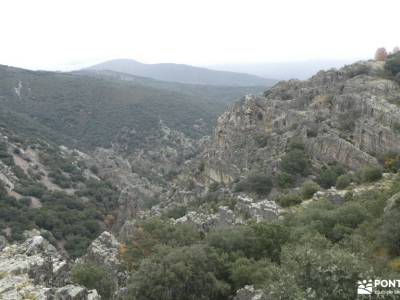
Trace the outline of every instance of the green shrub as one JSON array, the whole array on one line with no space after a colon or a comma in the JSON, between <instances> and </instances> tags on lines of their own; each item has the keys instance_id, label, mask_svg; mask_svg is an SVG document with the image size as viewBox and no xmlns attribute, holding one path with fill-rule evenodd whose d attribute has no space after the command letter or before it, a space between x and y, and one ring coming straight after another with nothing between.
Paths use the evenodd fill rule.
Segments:
<instances>
[{"instance_id":1,"label":"green shrub","mask_svg":"<svg viewBox=\"0 0 400 300\"><path fill-rule=\"evenodd\" d=\"M312 297L302 296L295 298L291 295L287 298L281 298L287 279L286 277L279 279L275 277L268 280L270 282L266 288L266 292L270 299L329 299L333 300L346 299L357 299L355 286L360 278L371 278L373 275L365 260L344 249L331 248L325 249L311 247L307 244L294 247L288 247L284 250L282 266L284 270L291 275L288 279L291 277L296 279L294 284L298 286L300 290L307 291L307 295L313 295ZM279 289L274 288L282 279L284 281ZM293 294L293 285L289 288ZM271 292L278 292L272 295Z\"/></svg>"},{"instance_id":2,"label":"green shrub","mask_svg":"<svg viewBox=\"0 0 400 300\"><path fill-rule=\"evenodd\" d=\"M221 252L229 254L235 257L238 256L244 256L248 258L258 259L268 258L274 262L279 262L282 244L286 243L288 234L286 227L279 224L273 224L266 222L262 222L245 226L239 226L231 228L226 228L215 230L209 233L206 238L207 244Z\"/></svg>"},{"instance_id":3,"label":"green shrub","mask_svg":"<svg viewBox=\"0 0 400 300\"><path fill-rule=\"evenodd\" d=\"M255 136L255 140L258 147L262 148L267 146L270 136L268 134L264 133L265 134L260 133Z\"/></svg>"},{"instance_id":4,"label":"green shrub","mask_svg":"<svg viewBox=\"0 0 400 300\"><path fill-rule=\"evenodd\" d=\"M93 174L98 175L99 171L99 169L96 165L92 165L90 168L90 170Z\"/></svg>"},{"instance_id":5,"label":"green shrub","mask_svg":"<svg viewBox=\"0 0 400 300\"><path fill-rule=\"evenodd\" d=\"M236 187L236 191L252 192L255 193L260 196L267 196L271 190L273 185L272 179L267 175L265 174L254 173L254 174L249 175L249 177L242 181L238 183Z\"/></svg>"},{"instance_id":6,"label":"green shrub","mask_svg":"<svg viewBox=\"0 0 400 300\"><path fill-rule=\"evenodd\" d=\"M163 247L150 257L142 262L139 269L131 276L128 287L129 289L128 298L139 300L175 300L198 299L206 300L223 299L227 299L230 292L230 287L224 280L224 275L225 265L223 259L211 248L206 247L202 245L192 245L194 246L172 249Z\"/></svg>"},{"instance_id":7,"label":"green shrub","mask_svg":"<svg viewBox=\"0 0 400 300\"><path fill-rule=\"evenodd\" d=\"M395 81L400 84L400 72L398 73L397 74L394 78Z\"/></svg>"},{"instance_id":8,"label":"green shrub","mask_svg":"<svg viewBox=\"0 0 400 300\"><path fill-rule=\"evenodd\" d=\"M364 182L374 182L380 180L382 177L382 169L379 167L366 167L362 169L360 175L361 173L361 181Z\"/></svg>"},{"instance_id":9,"label":"green shrub","mask_svg":"<svg viewBox=\"0 0 400 300\"><path fill-rule=\"evenodd\" d=\"M112 275L112 271L104 267L92 264L79 264L74 266L72 270L72 278L75 283L80 284L84 286L89 289L96 289L102 298L107 299L111 299L115 289L115 280Z\"/></svg>"},{"instance_id":10,"label":"green shrub","mask_svg":"<svg viewBox=\"0 0 400 300\"><path fill-rule=\"evenodd\" d=\"M274 178L274 181L278 187L283 188L288 188L293 187L293 186L295 182L295 178L291 175L285 172L280 172L276 174Z\"/></svg>"},{"instance_id":11,"label":"green shrub","mask_svg":"<svg viewBox=\"0 0 400 300\"><path fill-rule=\"evenodd\" d=\"M210 192L215 192L219 189L220 185L218 182L214 182L210 184L209 189Z\"/></svg>"},{"instance_id":12,"label":"green shrub","mask_svg":"<svg viewBox=\"0 0 400 300\"><path fill-rule=\"evenodd\" d=\"M242 257L232 263L229 268L230 275L230 279L233 283L234 291L244 287L246 285L260 285L264 283L265 279L269 277L271 272L270 273L271 263L267 260L260 260L258 261Z\"/></svg>"},{"instance_id":13,"label":"green shrub","mask_svg":"<svg viewBox=\"0 0 400 300\"><path fill-rule=\"evenodd\" d=\"M289 207L291 206L300 204L302 202L302 198L299 195L295 194L289 194L287 195L282 195L276 198L275 200L280 206L285 207Z\"/></svg>"},{"instance_id":14,"label":"green shrub","mask_svg":"<svg viewBox=\"0 0 400 300\"><path fill-rule=\"evenodd\" d=\"M338 175L333 169L328 167L329 168L323 168L319 173L319 175L317 179L318 184L322 187L327 189L333 186L335 186Z\"/></svg>"},{"instance_id":15,"label":"green shrub","mask_svg":"<svg viewBox=\"0 0 400 300\"><path fill-rule=\"evenodd\" d=\"M400 154L396 152L388 152L390 153L386 153L381 159L381 163L383 164L385 170L388 171L396 173L400 168Z\"/></svg>"},{"instance_id":16,"label":"green shrub","mask_svg":"<svg viewBox=\"0 0 400 300\"><path fill-rule=\"evenodd\" d=\"M4 142L0 142L0 160L5 164L10 166L14 166L14 160L12 156L8 152L8 147L6 143Z\"/></svg>"},{"instance_id":17,"label":"green shrub","mask_svg":"<svg viewBox=\"0 0 400 300\"><path fill-rule=\"evenodd\" d=\"M308 181L304 182L301 188L301 193L303 197L303 199L307 199L311 198L314 194L316 192L320 190L320 186L316 183L315 182L310 180L311 181Z\"/></svg>"},{"instance_id":18,"label":"green shrub","mask_svg":"<svg viewBox=\"0 0 400 300\"><path fill-rule=\"evenodd\" d=\"M168 218L178 219L184 216L187 212L187 207L185 206L177 206L168 210L165 215L166 215L167 219Z\"/></svg>"},{"instance_id":19,"label":"green shrub","mask_svg":"<svg viewBox=\"0 0 400 300\"><path fill-rule=\"evenodd\" d=\"M400 221L399 223L400 215L400 211L397 209L393 209L386 214L384 220L382 227L380 231L380 237L383 243L389 251L391 255L396 256L400 256Z\"/></svg>"},{"instance_id":20,"label":"green shrub","mask_svg":"<svg viewBox=\"0 0 400 300\"><path fill-rule=\"evenodd\" d=\"M354 64L356 65L352 65L352 68L348 70L347 75L352 78L353 77L364 74L368 74L369 72L369 67L365 64Z\"/></svg>"},{"instance_id":21,"label":"green shrub","mask_svg":"<svg viewBox=\"0 0 400 300\"><path fill-rule=\"evenodd\" d=\"M346 174L345 174L338 177L336 183L336 188L339 189L344 189L348 187L351 183L352 181L352 177L350 175Z\"/></svg>"},{"instance_id":22,"label":"green shrub","mask_svg":"<svg viewBox=\"0 0 400 300\"><path fill-rule=\"evenodd\" d=\"M350 132L354 130L355 126L355 117L354 112L348 112L340 114L338 118L339 128L342 132Z\"/></svg>"},{"instance_id":23,"label":"green shrub","mask_svg":"<svg viewBox=\"0 0 400 300\"><path fill-rule=\"evenodd\" d=\"M400 53L396 53L398 54L390 55L386 60L384 68L393 76L396 76L399 72L400 74Z\"/></svg>"},{"instance_id":24,"label":"green shrub","mask_svg":"<svg viewBox=\"0 0 400 300\"><path fill-rule=\"evenodd\" d=\"M308 174L311 165L309 160L307 156L303 150L296 148L295 148L286 153L282 158L281 164L282 170L290 174L298 174L303 176Z\"/></svg>"},{"instance_id":25,"label":"green shrub","mask_svg":"<svg viewBox=\"0 0 400 300\"><path fill-rule=\"evenodd\" d=\"M126 251L123 258L129 270L137 269L143 259L147 257L153 253L155 248L162 245L164 246L177 247L190 245L199 241L200 237L200 232L190 225L186 224L179 224L175 225L171 222L157 218L151 218L138 223L134 231L126 243Z\"/></svg>"}]
</instances>

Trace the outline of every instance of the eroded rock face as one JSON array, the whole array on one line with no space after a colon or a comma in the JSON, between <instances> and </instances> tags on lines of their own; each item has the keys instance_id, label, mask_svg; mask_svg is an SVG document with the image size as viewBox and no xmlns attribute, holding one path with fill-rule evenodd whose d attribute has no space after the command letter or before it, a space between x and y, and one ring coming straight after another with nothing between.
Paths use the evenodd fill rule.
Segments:
<instances>
[{"instance_id":1,"label":"eroded rock face","mask_svg":"<svg viewBox=\"0 0 400 300\"><path fill-rule=\"evenodd\" d=\"M388 152L400 150L400 133L398 129L400 122L400 107L392 103L399 102L400 84L382 77L383 63L370 61L357 63L338 70L321 71L307 81L292 80L279 83L266 92L264 96L246 96L219 117L212 141L205 155L205 177L209 182L230 183L257 166L272 173L278 168L280 159L285 152L288 144L294 138L301 139L314 164L337 162L356 170L362 166L378 164L376 157Z\"/></svg>"}]
</instances>

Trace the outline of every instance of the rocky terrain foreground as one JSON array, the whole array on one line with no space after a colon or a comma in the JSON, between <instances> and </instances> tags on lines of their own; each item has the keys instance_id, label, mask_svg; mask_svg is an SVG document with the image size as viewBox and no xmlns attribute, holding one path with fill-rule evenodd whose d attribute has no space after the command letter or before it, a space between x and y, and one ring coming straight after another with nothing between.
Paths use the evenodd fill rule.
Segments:
<instances>
[{"instance_id":1,"label":"rocky terrain foreground","mask_svg":"<svg viewBox=\"0 0 400 300\"><path fill-rule=\"evenodd\" d=\"M0 299L60 299L95 300L100 298L95 290L88 290L82 286L72 284L69 273L70 269L70 265L66 258L59 254L57 249L44 238L38 230L33 230L25 233L26 240L20 244L2 244L0 255Z\"/></svg>"}]
</instances>

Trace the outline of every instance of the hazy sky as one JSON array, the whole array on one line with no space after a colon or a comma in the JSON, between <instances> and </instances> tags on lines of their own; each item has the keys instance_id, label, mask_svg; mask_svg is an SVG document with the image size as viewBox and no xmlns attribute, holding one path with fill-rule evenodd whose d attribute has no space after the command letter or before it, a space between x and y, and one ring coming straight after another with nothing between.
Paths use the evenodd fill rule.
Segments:
<instances>
[{"instance_id":1,"label":"hazy sky","mask_svg":"<svg viewBox=\"0 0 400 300\"><path fill-rule=\"evenodd\" d=\"M157 0L129 1L111 0L107 1L95 0L0 0L0 63L34 69L68 69L115 58L131 58L148 63L171 62L204 65L231 63L273 62L318 59L355 59L371 57L378 46L392 47L400 43L399 22L400 0L254 0Z\"/></svg>"}]
</instances>

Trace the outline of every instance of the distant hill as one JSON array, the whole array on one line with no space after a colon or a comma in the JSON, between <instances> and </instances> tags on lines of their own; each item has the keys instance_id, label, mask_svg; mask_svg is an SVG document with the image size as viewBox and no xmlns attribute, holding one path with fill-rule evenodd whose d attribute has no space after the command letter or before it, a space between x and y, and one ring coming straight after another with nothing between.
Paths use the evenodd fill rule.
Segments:
<instances>
[{"instance_id":1,"label":"distant hill","mask_svg":"<svg viewBox=\"0 0 400 300\"><path fill-rule=\"evenodd\" d=\"M136 147L159 126L160 120L168 127L181 131L189 136L198 137L210 133L217 118L226 108L229 103L240 97L245 93L261 91L262 87L245 88L241 87L189 86L182 84L158 82L150 79L130 77L130 80L121 80L117 77L113 77L102 75L29 71L0 65L0 127L11 129L24 138L38 137L69 146L82 148L107 147L121 139L132 148Z\"/></svg>"},{"instance_id":2,"label":"distant hill","mask_svg":"<svg viewBox=\"0 0 400 300\"><path fill-rule=\"evenodd\" d=\"M230 104L247 94L259 94L265 91L266 87L265 85L255 86L229 86L209 85L189 84L177 82L162 81L144 77L119 72L104 70L84 70L71 73L110 80L127 81L138 85L177 92L196 97L207 99L216 102Z\"/></svg>"},{"instance_id":3,"label":"distant hill","mask_svg":"<svg viewBox=\"0 0 400 300\"><path fill-rule=\"evenodd\" d=\"M104 62L85 69L88 70L102 70L111 71L146 77L158 80L172 82L177 82L191 84L193 84L227 86L272 86L277 81L250 74L223 71L219 71L187 65L167 63L155 64L146 64L138 62L134 60L126 59L118 59Z\"/></svg>"},{"instance_id":4,"label":"distant hill","mask_svg":"<svg viewBox=\"0 0 400 300\"><path fill-rule=\"evenodd\" d=\"M241 64L229 64L209 66L211 69L235 72L242 72L256 75L268 78L274 78L279 80L300 79L302 80L307 79L316 73L321 70L327 70L333 68L340 68L345 65L353 63L355 60L310 60L308 61L297 61L289 62L267 63Z\"/></svg>"}]
</instances>

